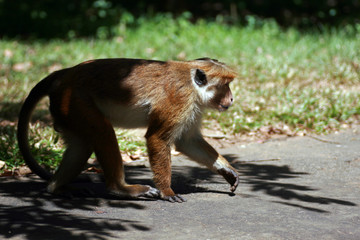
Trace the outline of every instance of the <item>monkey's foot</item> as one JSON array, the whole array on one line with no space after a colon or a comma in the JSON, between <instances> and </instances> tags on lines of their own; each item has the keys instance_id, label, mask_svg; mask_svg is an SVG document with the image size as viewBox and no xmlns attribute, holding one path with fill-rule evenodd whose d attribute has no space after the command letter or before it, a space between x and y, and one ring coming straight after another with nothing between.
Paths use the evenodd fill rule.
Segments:
<instances>
[{"instance_id":1,"label":"monkey's foot","mask_svg":"<svg viewBox=\"0 0 360 240\"><path fill-rule=\"evenodd\" d=\"M165 196L160 198L167 201L168 201L172 203L178 202L179 203L186 202L187 200L180 195L178 194L177 194L173 196Z\"/></svg>"},{"instance_id":2,"label":"monkey's foot","mask_svg":"<svg viewBox=\"0 0 360 240\"><path fill-rule=\"evenodd\" d=\"M147 185L144 186L150 187L148 188L150 189L139 196L139 197L141 196L145 197L154 198L158 198L160 195L160 191L157 189Z\"/></svg>"},{"instance_id":3,"label":"monkey's foot","mask_svg":"<svg viewBox=\"0 0 360 240\"><path fill-rule=\"evenodd\" d=\"M127 185L114 189L109 189L110 193L120 197L131 198L147 197L150 198L157 198L161 195L159 190L148 185L141 185L137 184L135 185Z\"/></svg>"},{"instance_id":4,"label":"monkey's foot","mask_svg":"<svg viewBox=\"0 0 360 240\"><path fill-rule=\"evenodd\" d=\"M177 202L179 203L186 202L186 199L181 196L182 195L176 194L175 194L171 188L167 188L169 189L162 190L160 196L161 199L167 201L174 203Z\"/></svg>"},{"instance_id":5,"label":"monkey's foot","mask_svg":"<svg viewBox=\"0 0 360 240\"><path fill-rule=\"evenodd\" d=\"M222 168L217 170L219 174L223 176L227 182L231 185L230 190L232 192L234 192L235 191L237 187L239 182L239 178L238 174L235 169L229 168Z\"/></svg>"}]
</instances>

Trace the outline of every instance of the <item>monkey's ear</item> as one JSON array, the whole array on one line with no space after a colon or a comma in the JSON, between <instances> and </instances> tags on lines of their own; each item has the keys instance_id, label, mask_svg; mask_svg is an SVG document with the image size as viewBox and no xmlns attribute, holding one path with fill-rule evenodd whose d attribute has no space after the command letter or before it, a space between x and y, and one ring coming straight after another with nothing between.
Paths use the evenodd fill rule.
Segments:
<instances>
[{"instance_id":1,"label":"monkey's ear","mask_svg":"<svg viewBox=\"0 0 360 240\"><path fill-rule=\"evenodd\" d=\"M207 61L218 63L219 61L216 59L211 58L207 57L202 57L204 58L199 58L194 60Z\"/></svg>"},{"instance_id":2,"label":"monkey's ear","mask_svg":"<svg viewBox=\"0 0 360 240\"><path fill-rule=\"evenodd\" d=\"M199 86L203 86L207 84L207 79L206 75L204 71L200 69L192 69L191 72L192 80Z\"/></svg>"}]
</instances>

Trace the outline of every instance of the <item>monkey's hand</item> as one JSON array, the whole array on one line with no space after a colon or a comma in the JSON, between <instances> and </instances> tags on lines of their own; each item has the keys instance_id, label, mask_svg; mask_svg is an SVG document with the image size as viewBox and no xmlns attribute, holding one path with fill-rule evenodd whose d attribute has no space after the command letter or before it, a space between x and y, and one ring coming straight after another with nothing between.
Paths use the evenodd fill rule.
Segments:
<instances>
[{"instance_id":1,"label":"monkey's hand","mask_svg":"<svg viewBox=\"0 0 360 240\"><path fill-rule=\"evenodd\" d=\"M182 195L176 194L174 193L172 189L168 189L164 191L161 191L160 198L167 201L174 203L177 202L179 203L186 202L186 199L181 196Z\"/></svg>"},{"instance_id":2,"label":"monkey's hand","mask_svg":"<svg viewBox=\"0 0 360 240\"><path fill-rule=\"evenodd\" d=\"M236 170L232 168L229 168L225 167L227 168L222 168L218 170L218 173L224 177L227 182L231 185L230 191L233 192L235 191L238 185L239 181L239 176Z\"/></svg>"}]
</instances>

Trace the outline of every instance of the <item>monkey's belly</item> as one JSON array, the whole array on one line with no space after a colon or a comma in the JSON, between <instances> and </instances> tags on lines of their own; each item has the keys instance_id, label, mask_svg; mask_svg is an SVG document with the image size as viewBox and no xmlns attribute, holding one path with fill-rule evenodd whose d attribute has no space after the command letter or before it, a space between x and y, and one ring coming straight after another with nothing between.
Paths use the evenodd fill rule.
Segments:
<instances>
[{"instance_id":1,"label":"monkey's belly","mask_svg":"<svg viewBox=\"0 0 360 240\"><path fill-rule=\"evenodd\" d=\"M114 126L124 128L134 128L147 127L148 123L149 106L135 106L131 107L123 105L106 102L102 102L100 103L96 103L106 118L108 118L113 125Z\"/></svg>"}]
</instances>

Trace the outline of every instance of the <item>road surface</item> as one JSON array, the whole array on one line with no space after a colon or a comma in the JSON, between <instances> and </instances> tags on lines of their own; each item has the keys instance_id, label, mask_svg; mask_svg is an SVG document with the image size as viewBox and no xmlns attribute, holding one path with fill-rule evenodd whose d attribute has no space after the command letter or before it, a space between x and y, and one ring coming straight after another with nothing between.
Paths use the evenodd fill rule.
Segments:
<instances>
[{"instance_id":1,"label":"road surface","mask_svg":"<svg viewBox=\"0 0 360 240\"><path fill-rule=\"evenodd\" d=\"M76 187L89 187L95 194L85 197L81 195L70 198L58 197L47 194L44 190L46 184L35 176L19 178L0 178L0 239L227 239L278 239L353 239L360 240L360 126L343 132L315 138L309 137L297 137L260 143L240 144L220 151L241 173L241 182L234 195L229 193L229 186L221 177L214 174L181 156L175 158L173 162L173 189L187 199L186 203L171 203L158 200L145 199L141 200L120 200L104 192L104 184L95 178L94 182L72 184ZM143 167L127 167L128 182L148 184L152 184L150 169Z\"/></svg>"}]
</instances>

